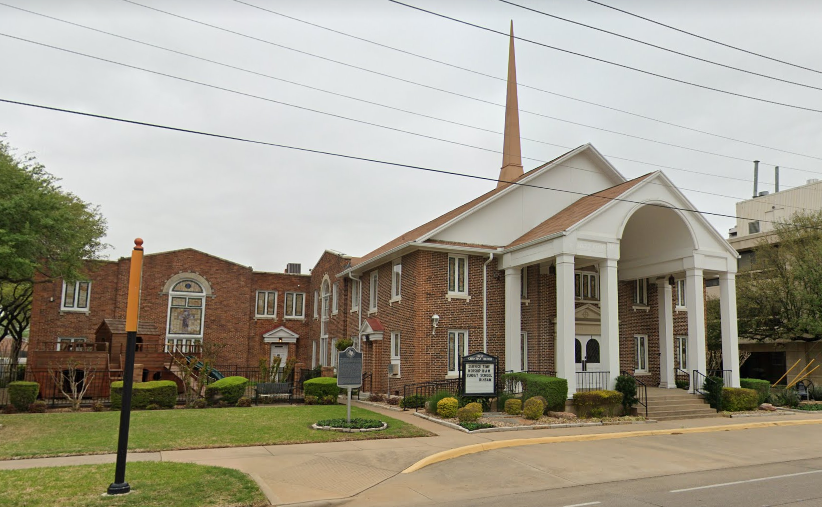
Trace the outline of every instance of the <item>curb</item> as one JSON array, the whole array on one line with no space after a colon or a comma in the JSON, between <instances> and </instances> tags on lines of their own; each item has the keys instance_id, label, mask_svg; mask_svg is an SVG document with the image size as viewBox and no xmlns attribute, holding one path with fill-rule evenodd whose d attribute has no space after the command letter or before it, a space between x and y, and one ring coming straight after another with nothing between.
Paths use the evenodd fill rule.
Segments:
<instances>
[{"instance_id":1,"label":"curb","mask_svg":"<svg viewBox=\"0 0 822 507\"><path fill-rule=\"evenodd\" d=\"M547 429L559 429L579 427L593 427L642 424L657 423L657 420L633 421L603 422L577 423L560 423L536 425L487 428L479 429L471 431L459 425L415 411L414 415L435 423L470 434L518 431L538 430Z\"/></svg>"},{"instance_id":2,"label":"curb","mask_svg":"<svg viewBox=\"0 0 822 507\"><path fill-rule=\"evenodd\" d=\"M718 432L763 428L822 424L822 419L809 420L762 422L743 423L730 425L658 430L645 430L629 432L545 437L539 437L527 439L515 439L495 441L465 446L447 450L429 456L418 461L401 472L402 474L412 473L432 464L479 452L514 447L543 444L606 440L652 436Z\"/></svg>"}]
</instances>

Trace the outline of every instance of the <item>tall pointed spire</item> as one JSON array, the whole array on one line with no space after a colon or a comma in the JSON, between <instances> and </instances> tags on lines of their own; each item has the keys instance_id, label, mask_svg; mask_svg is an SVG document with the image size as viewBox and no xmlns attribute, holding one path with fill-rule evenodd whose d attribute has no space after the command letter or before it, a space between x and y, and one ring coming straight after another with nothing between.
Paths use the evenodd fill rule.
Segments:
<instances>
[{"instance_id":1,"label":"tall pointed spire","mask_svg":"<svg viewBox=\"0 0 822 507\"><path fill-rule=\"evenodd\" d=\"M521 160L520 132L519 127L516 73L513 22L511 20L510 31L509 54L507 85L507 91L504 136L503 160L497 189L507 184L503 182L512 181L523 174L523 168Z\"/></svg>"}]
</instances>

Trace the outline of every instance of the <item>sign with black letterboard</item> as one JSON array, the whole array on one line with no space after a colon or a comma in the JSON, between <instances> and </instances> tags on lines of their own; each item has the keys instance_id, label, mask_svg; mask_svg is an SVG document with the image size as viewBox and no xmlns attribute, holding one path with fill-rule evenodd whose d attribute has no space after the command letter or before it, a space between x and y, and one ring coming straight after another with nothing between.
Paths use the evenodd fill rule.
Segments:
<instances>
[{"instance_id":1,"label":"sign with black letterboard","mask_svg":"<svg viewBox=\"0 0 822 507\"><path fill-rule=\"evenodd\" d=\"M462 391L463 396L496 396L496 378L498 358L481 352L462 357L462 372L463 376Z\"/></svg>"}]
</instances>

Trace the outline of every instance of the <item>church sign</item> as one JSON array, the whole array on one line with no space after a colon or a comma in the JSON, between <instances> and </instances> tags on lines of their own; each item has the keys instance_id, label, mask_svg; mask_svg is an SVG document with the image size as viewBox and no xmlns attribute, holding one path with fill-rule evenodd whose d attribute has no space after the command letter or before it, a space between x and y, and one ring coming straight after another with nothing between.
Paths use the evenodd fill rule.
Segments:
<instances>
[{"instance_id":1,"label":"church sign","mask_svg":"<svg viewBox=\"0 0 822 507\"><path fill-rule=\"evenodd\" d=\"M462 396L475 396L479 397L488 396L496 396L497 372L498 358L484 353L478 352L462 358Z\"/></svg>"}]
</instances>

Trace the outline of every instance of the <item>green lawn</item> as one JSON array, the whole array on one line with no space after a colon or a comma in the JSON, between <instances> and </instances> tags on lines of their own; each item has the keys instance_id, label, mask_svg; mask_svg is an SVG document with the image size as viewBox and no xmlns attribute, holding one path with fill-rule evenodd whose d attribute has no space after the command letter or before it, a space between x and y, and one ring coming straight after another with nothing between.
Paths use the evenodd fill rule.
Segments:
<instances>
[{"instance_id":1,"label":"green lawn","mask_svg":"<svg viewBox=\"0 0 822 507\"><path fill-rule=\"evenodd\" d=\"M159 507L256 506L269 505L253 480L240 471L216 467L179 463L147 462L137 462L127 464L126 479L132 490L130 494L108 497L103 495L114 477L114 465L89 465L0 471L0 506L124 506Z\"/></svg>"},{"instance_id":2,"label":"green lawn","mask_svg":"<svg viewBox=\"0 0 822 507\"><path fill-rule=\"evenodd\" d=\"M312 430L310 425L322 419L345 417L346 407L342 405L329 406L305 406L205 409L182 409L155 411L133 411L131 417L129 451L145 451L319 442L367 439L428 436L430 433L415 426L360 408L352 407L352 417L377 418L388 423L388 429L379 432L347 433ZM76 413L21 414L0 416L0 459L86 454L115 453L120 412L82 412Z\"/></svg>"}]
</instances>

